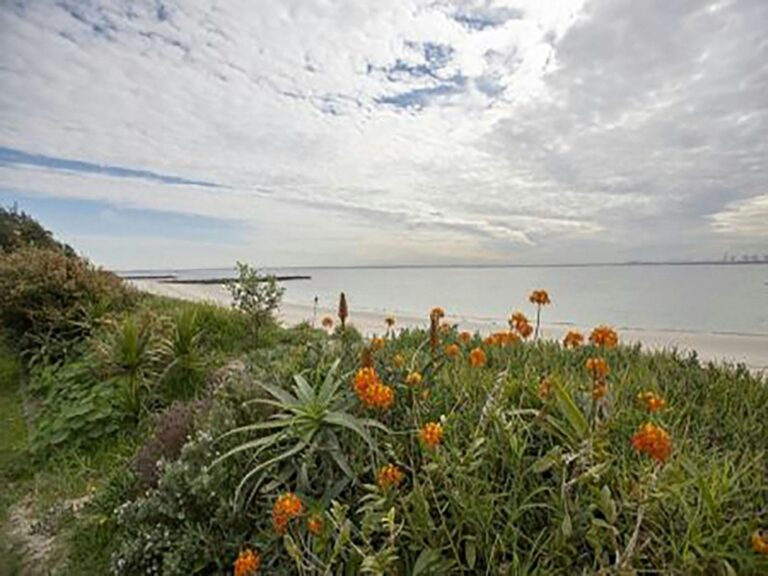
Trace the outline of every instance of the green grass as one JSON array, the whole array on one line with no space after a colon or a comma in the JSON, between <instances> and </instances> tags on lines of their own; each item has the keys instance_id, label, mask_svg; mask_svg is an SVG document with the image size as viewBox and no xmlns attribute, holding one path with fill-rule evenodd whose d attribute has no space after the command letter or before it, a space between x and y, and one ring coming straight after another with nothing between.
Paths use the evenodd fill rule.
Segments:
<instances>
[{"instance_id":1,"label":"green grass","mask_svg":"<svg viewBox=\"0 0 768 576\"><path fill-rule=\"evenodd\" d=\"M0 334L0 484L3 488L0 492L0 525L5 524L9 508L18 496L19 491L15 483L19 462L19 456L26 443L27 431L23 416L22 398L19 387L21 374L18 360L8 347ZM0 574L13 574L19 571L18 558L5 538L0 538Z\"/></svg>"}]
</instances>

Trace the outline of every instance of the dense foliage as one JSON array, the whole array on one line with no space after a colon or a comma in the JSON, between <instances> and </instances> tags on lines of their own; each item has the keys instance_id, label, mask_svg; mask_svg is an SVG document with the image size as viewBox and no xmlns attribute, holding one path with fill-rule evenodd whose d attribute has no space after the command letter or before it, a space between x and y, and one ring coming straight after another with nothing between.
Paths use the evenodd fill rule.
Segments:
<instances>
[{"instance_id":1,"label":"dense foliage","mask_svg":"<svg viewBox=\"0 0 768 576\"><path fill-rule=\"evenodd\" d=\"M123 505L114 520L117 546L112 565L117 574L223 572L242 549L256 551L264 573L573 573L653 571L693 574L758 574L768 566L749 546L750 533L768 521L764 407L768 401L765 383L744 371L699 366L694 359L589 344L569 351L552 342L482 341L441 327L436 352L430 352L428 331L405 331L344 351L340 339L295 344L252 356L250 369L217 391L213 406L176 463L166 463L157 488ZM367 408L360 391L361 357L395 393L392 405ZM672 453L643 453L634 439L647 421L670 434ZM595 378L584 365L592 357L602 357L610 368L605 396L595 398ZM665 408L648 412L646 391L665 401ZM286 494L296 494L295 514L281 511ZM472 351L483 350L486 359L472 364Z\"/></svg>"},{"instance_id":2,"label":"dense foliage","mask_svg":"<svg viewBox=\"0 0 768 576\"><path fill-rule=\"evenodd\" d=\"M68 256L74 256L75 252L71 247L55 240L52 233L39 224L34 218L15 207L7 208L0 206L0 253L10 253L22 248L29 247L58 250L65 252Z\"/></svg>"}]
</instances>

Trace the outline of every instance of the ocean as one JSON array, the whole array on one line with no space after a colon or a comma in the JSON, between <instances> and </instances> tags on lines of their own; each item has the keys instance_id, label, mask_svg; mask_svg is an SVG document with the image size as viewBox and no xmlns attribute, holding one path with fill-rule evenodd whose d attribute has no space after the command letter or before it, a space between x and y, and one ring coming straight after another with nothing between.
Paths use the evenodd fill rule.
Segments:
<instances>
[{"instance_id":1,"label":"ocean","mask_svg":"<svg viewBox=\"0 0 768 576\"><path fill-rule=\"evenodd\" d=\"M661 330L768 336L768 264L696 265L611 265L508 267L277 268L266 271L279 275L307 275L312 279L286 281L284 301L311 306L316 295L320 307L335 307L340 291L345 291L351 309L424 317L437 304L452 313L486 322L503 322L513 310L519 309L532 315L533 308L526 298L531 290L541 288L549 292L552 303L543 313L547 324L586 326L607 323L622 329ZM153 274L175 274L181 279L207 279L233 276L234 269L221 269L152 271Z\"/></svg>"}]
</instances>

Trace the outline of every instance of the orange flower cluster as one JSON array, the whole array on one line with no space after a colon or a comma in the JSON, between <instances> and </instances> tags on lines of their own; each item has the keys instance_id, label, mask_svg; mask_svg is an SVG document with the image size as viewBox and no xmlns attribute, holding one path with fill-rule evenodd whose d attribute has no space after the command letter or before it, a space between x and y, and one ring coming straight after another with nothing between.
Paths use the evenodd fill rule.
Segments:
<instances>
[{"instance_id":1,"label":"orange flower cluster","mask_svg":"<svg viewBox=\"0 0 768 576\"><path fill-rule=\"evenodd\" d=\"M334 324L334 320L329 316L325 316L322 320L322 326L327 330L329 330L333 328Z\"/></svg>"},{"instance_id":2,"label":"orange flower cluster","mask_svg":"<svg viewBox=\"0 0 768 576\"><path fill-rule=\"evenodd\" d=\"M523 339L527 339L533 332L533 328L528 319L522 312L517 311L510 316L509 322L510 328L514 329Z\"/></svg>"},{"instance_id":3,"label":"orange flower cluster","mask_svg":"<svg viewBox=\"0 0 768 576\"><path fill-rule=\"evenodd\" d=\"M322 516L318 514L313 514L307 521L307 528L310 533L316 536L322 534L324 527L324 522Z\"/></svg>"},{"instance_id":4,"label":"orange flower cluster","mask_svg":"<svg viewBox=\"0 0 768 576\"><path fill-rule=\"evenodd\" d=\"M418 372L410 372L405 379L405 383L411 386L417 386L421 384L422 380L422 375Z\"/></svg>"},{"instance_id":5,"label":"orange flower cluster","mask_svg":"<svg viewBox=\"0 0 768 576\"><path fill-rule=\"evenodd\" d=\"M608 326L601 325L593 329L589 339L591 343L598 347L611 348L617 346L618 342L618 336L615 330Z\"/></svg>"},{"instance_id":6,"label":"orange flower cluster","mask_svg":"<svg viewBox=\"0 0 768 576\"><path fill-rule=\"evenodd\" d=\"M433 319L438 320L442 319L445 315L445 310L441 307L435 307L431 310L430 314L430 318Z\"/></svg>"},{"instance_id":7,"label":"orange flower cluster","mask_svg":"<svg viewBox=\"0 0 768 576\"><path fill-rule=\"evenodd\" d=\"M752 548L756 553L762 554L768 557L768 532L761 530L757 530L752 533L750 540Z\"/></svg>"},{"instance_id":8,"label":"orange flower cluster","mask_svg":"<svg viewBox=\"0 0 768 576\"><path fill-rule=\"evenodd\" d=\"M240 552L234 563L234 576L252 576L257 573L261 565L261 556L248 548Z\"/></svg>"},{"instance_id":9,"label":"orange flower cluster","mask_svg":"<svg viewBox=\"0 0 768 576\"><path fill-rule=\"evenodd\" d=\"M381 489L386 490L392 488L396 488L401 484L404 479L405 475L398 467L393 464L387 464L380 469L377 476L377 484Z\"/></svg>"},{"instance_id":10,"label":"orange flower cluster","mask_svg":"<svg viewBox=\"0 0 768 576\"><path fill-rule=\"evenodd\" d=\"M484 343L489 346L507 346L519 342L520 338L517 334L511 331L502 331L491 334L484 339Z\"/></svg>"},{"instance_id":11,"label":"orange flower cluster","mask_svg":"<svg viewBox=\"0 0 768 576\"><path fill-rule=\"evenodd\" d=\"M551 303L547 290L534 290L529 297L529 301L534 304L541 306L542 305L547 305Z\"/></svg>"},{"instance_id":12,"label":"orange flower cluster","mask_svg":"<svg viewBox=\"0 0 768 576\"><path fill-rule=\"evenodd\" d=\"M389 316L385 318L385 324L386 324L388 328L392 328L395 325L396 321L394 317L393 316Z\"/></svg>"},{"instance_id":13,"label":"orange flower cluster","mask_svg":"<svg viewBox=\"0 0 768 576\"><path fill-rule=\"evenodd\" d=\"M584 341L584 335L577 331L572 330L568 331L563 340L563 344L564 348L569 349L567 348L574 349L582 345Z\"/></svg>"},{"instance_id":14,"label":"orange flower cluster","mask_svg":"<svg viewBox=\"0 0 768 576\"><path fill-rule=\"evenodd\" d=\"M280 534L284 533L290 520L301 515L303 508L301 500L291 491L280 496L275 503L272 510L273 525L276 532Z\"/></svg>"},{"instance_id":15,"label":"orange flower cluster","mask_svg":"<svg viewBox=\"0 0 768 576\"><path fill-rule=\"evenodd\" d=\"M467 331L463 331L459 333L458 337L459 341L466 344L467 343L471 340L472 336L473 335L469 332Z\"/></svg>"},{"instance_id":16,"label":"orange flower cluster","mask_svg":"<svg viewBox=\"0 0 768 576\"><path fill-rule=\"evenodd\" d=\"M609 368L605 359L597 357L592 357L586 360L586 368L595 380L603 380L609 373Z\"/></svg>"},{"instance_id":17,"label":"orange flower cluster","mask_svg":"<svg viewBox=\"0 0 768 576\"><path fill-rule=\"evenodd\" d=\"M398 353L393 356L392 361L393 365L398 369L402 369L405 365L406 361L405 357L401 354Z\"/></svg>"},{"instance_id":18,"label":"orange flower cluster","mask_svg":"<svg viewBox=\"0 0 768 576\"><path fill-rule=\"evenodd\" d=\"M470 364L474 367L481 367L486 364L487 358L485 352L480 348L474 348L469 355Z\"/></svg>"},{"instance_id":19,"label":"orange flower cluster","mask_svg":"<svg viewBox=\"0 0 768 576\"><path fill-rule=\"evenodd\" d=\"M594 400L599 400L603 398L607 395L608 391L607 384L605 380L598 380L593 383L592 391L591 393Z\"/></svg>"},{"instance_id":20,"label":"orange flower cluster","mask_svg":"<svg viewBox=\"0 0 768 576\"><path fill-rule=\"evenodd\" d=\"M460 347L456 344L450 344L446 346L444 350L447 357L452 358L457 358L460 354Z\"/></svg>"},{"instance_id":21,"label":"orange flower cluster","mask_svg":"<svg viewBox=\"0 0 768 576\"><path fill-rule=\"evenodd\" d=\"M394 402L395 397L393 388L381 383L373 367L366 367L358 370L354 379L354 389L360 401L368 408L377 408L388 409Z\"/></svg>"},{"instance_id":22,"label":"orange flower cluster","mask_svg":"<svg viewBox=\"0 0 768 576\"><path fill-rule=\"evenodd\" d=\"M666 402L663 398L651 391L638 393L637 400L651 413L665 409Z\"/></svg>"},{"instance_id":23,"label":"orange flower cluster","mask_svg":"<svg viewBox=\"0 0 768 576\"><path fill-rule=\"evenodd\" d=\"M668 432L662 428L651 423L646 423L632 436L631 443L634 449L641 453L647 454L658 462L662 462L668 459L671 453L672 447L672 440Z\"/></svg>"},{"instance_id":24,"label":"orange flower cluster","mask_svg":"<svg viewBox=\"0 0 768 576\"><path fill-rule=\"evenodd\" d=\"M384 348L385 342L384 338L378 337L374 337L371 342L371 349L374 351L378 351Z\"/></svg>"},{"instance_id":25,"label":"orange flower cluster","mask_svg":"<svg viewBox=\"0 0 768 576\"><path fill-rule=\"evenodd\" d=\"M430 448L436 448L441 443L443 436L443 428L439 423L431 422L424 425L420 430L419 435L423 443Z\"/></svg>"}]
</instances>

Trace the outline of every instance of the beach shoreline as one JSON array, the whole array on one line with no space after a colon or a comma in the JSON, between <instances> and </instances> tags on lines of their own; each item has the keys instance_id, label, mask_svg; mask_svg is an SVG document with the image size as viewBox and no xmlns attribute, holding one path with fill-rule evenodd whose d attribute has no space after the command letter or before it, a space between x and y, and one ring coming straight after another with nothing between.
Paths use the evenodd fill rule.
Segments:
<instances>
[{"instance_id":1,"label":"beach shoreline","mask_svg":"<svg viewBox=\"0 0 768 576\"><path fill-rule=\"evenodd\" d=\"M768 373L768 336L753 334L741 334L725 332L706 333L681 330L625 328L617 326L624 344L639 343L643 349L651 351L675 349L684 353L695 351L701 361L742 363L752 370L764 374ZM207 301L223 306L231 305L231 297L224 285L208 284L184 284L166 283L150 279L136 279L129 282L138 289L152 294L192 301ZM306 321L318 325L324 316L336 317L336 310L318 306L316 310L310 305L282 302L277 318L285 325L293 325ZM385 318L391 314L385 312L358 310L352 308L350 312L350 323L365 335L383 334L386 330ZM507 325L506 319L481 319L453 313L449 310L447 320L458 325L463 330L484 334L505 329ZM542 338L560 340L569 329L576 329L586 332L592 327L551 324L544 322L542 326ZM424 318L400 314L396 315L396 328L408 328L425 327L427 323L426 314Z\"/></svg>"}]
</instances>

